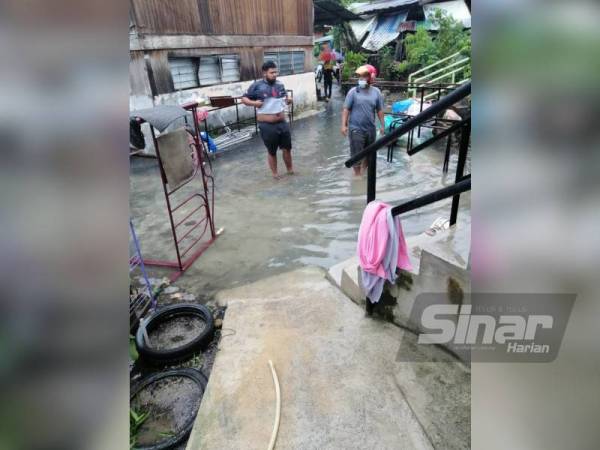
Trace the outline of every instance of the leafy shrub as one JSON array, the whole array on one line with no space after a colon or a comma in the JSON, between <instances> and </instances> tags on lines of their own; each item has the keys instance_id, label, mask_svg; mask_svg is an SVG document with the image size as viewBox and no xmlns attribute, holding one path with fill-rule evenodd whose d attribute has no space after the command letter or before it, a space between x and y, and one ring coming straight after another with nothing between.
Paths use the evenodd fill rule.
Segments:
<instances>
[{"instance_id":1,"label":"leafy shrub","mask_svg":"<svg viewBox=\"0 0 600 450\"><path fill-rule=\"evenodd\" d=\"M348 51L345 56L343 69L342 74L342 80L346 81L353 76L356 69L360 66L366 64L367 57L364 53Z\"/></svg>"},{"instance_id":2,"label":"leafy shrub","mask_svg":"<svg viewBox=\"0 0 600 450\"><path fill-rule=\"evenodd\" d=\"M441 10L437 10L431 21L439 27L436 34L431 33L421 26L415 33L407 35L404 41L406 51L406 59L400 63L394 60L394 48L390 46L385 47L380 50L378 55L381 78L387 80L405 80L411 72L415 71L422 67L429 65L458 52L468 56L471 51L471 32L463 29L463 25ZM471 69L470 65L465 69L464 78L470 78Z\"/></svg>"},{"instance_id":3,"label":"leafy shrub","mask_svg":"<svg viewBox=\"0 0 600 450\"><path fill-rule=\"evenodd\" d=\"M415 33L410 35L405 38L406 55L406 66L402 68L404 72L411 72L428 65L434 63L455 53L460 52L466 56L470 55L471 49L471 34L469 30L464 30L462 24L441 10L437 10L431 21L439 26L437 34L433 37L429 32L423 28L419 28ZM462 76L466 78L470 77L470 65Z\"/></svg>"}]
</instances>

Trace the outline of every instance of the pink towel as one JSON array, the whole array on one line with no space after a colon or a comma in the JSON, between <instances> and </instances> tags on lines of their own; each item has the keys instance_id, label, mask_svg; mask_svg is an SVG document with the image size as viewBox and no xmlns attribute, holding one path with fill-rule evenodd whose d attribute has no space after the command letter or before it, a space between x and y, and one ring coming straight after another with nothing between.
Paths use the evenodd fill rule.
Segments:
<instances>
[{"instance_id":1,"label":"pink towel","mask_svg":"<svg viewBox=\"0 0 600 450\"><path fill-rule=\"evenodd\" d=\"M387 248L390 233L389 233L387 221L387 211L390 206L380 201L372 201L366 206L359 229L357 251L361 268L365 271L376 275L382 278L386 278L385 268L383 263ZM398 256L397 267L404 269L410 269L411 267L406 244L400 223L398 220L397 222L399 226L398 233Z\"/></svg>"}]
</instances>

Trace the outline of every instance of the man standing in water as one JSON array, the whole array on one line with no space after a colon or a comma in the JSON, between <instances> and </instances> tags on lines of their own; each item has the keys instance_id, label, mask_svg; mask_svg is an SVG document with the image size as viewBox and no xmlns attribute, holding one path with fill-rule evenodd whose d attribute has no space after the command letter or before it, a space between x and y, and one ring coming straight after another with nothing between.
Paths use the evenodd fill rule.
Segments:
<instances>
[{"instance_id":1,"label":"man standing in water","mask_svg":"<svg viewBox=\"0 0 600 450\"><path fill-rule=\"evenodd\" d=\"M352 157L376 141L376 114L381 124L380 129L381 135L385 133L385 122L383 110L383 98L380 90L372 85L376 75L376 69L372 66L366 65L358 68L355 73L359 76L358 87L353 87L348 93L345 100L342 116L341 133L347 137L349 130L350 152ZM353 165L354 175L361 176L361 164L363 171L367 166L367 157L360 161Z\"/></svg>"},{"instance_id":2,"label":"man standing in water","mask_svg":"<svg viewBox=\"0 0 600 450\"><path fill-rule=\"evenodd\" d=\"M291 151L292 147L290 127L285 118L285 105L291 103L291 99L287 97L286 89L283 84L277 80L278 73L276 64L272 61L267 61L262 65L263 79L253 83L242 97L243 104L257 108L257 120L261 136L268 152L268 164L274 178L279 179L276 153L278 148L282 148L282 155L288 174L294 174L293 169Z\"/></svg>"}]
</instances>

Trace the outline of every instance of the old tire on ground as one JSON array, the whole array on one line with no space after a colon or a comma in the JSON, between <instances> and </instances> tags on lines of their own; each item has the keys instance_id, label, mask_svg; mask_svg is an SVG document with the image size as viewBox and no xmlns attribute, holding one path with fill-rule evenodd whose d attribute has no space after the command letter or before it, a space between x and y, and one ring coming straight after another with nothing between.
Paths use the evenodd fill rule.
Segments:
<instances>
[{"instance_id":1,"label":"old tire on ground","mask_svg":"<svg viewBox=\"0 0 600 450\"><path fill-rule=\"evenodd\" d=\"M172 377L183 377L188 378L195 382L201 389L201 397L204 395L206 387L208 381L206 377L200 370L188 368L183 368L154 373L143 379L139 382L131 389L130 398L130 403L140 391L150 385L165 378ZM135 445L135 450L167 450L181 443L190 433L196 418L197 411L195 411L190 418L176 435L152 445L143 446Z\"/></svg>"},{"instance_id":2,"label":"old tire on ground","mask_svg":"<svg viewBox=\"0 0 600 450\"><path fill-rule=\"evenodd\" d=\"M155 364L164 364L180 361L206 347L212 339L214 334L214 322L212 314L208 308L203 305L183 304L177 304L168 306L157 311L151 315L149 319L139 326L136 336L136 345L139 355L144 361ZM146 344L144 337L144 329L147 330L148 334L160 324L173 318L184 316L197 316L206 324L201 331L194 339L180 346L173 348L161 350L156 349L151 346Z\"/></svg>"}]
</instances>

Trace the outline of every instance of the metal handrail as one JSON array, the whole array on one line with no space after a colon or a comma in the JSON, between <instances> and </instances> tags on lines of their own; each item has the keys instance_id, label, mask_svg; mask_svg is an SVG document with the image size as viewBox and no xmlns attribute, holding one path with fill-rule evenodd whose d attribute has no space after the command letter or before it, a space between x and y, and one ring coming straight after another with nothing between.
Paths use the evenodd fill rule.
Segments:
<instances>
[{"instance_id":1,"label":"metal handrail","mask_svg":"<svg viewBox=\"0 0 600 450\"><path fill-rule=\"evenodd\" d=\"M438 61L420 69L416 71L409 75L409 81L410 83L412 77L429 69L441 64L442 63L456 57L461 55L461 52L457 52L453 54Z\"/></svg>"},{"instance_id":2,"label":"metal handrail","mask_svg":"<svg viewBox=\"0 0 600 450\"><path fill-rule=\"evenodd\" d=\"M387 134L345 162L346 167L350 167L355 163L368 156L367 204L376 199L376 180L377 150L395 141L402 135L420 126L440 112L468 96L471 92L471 83L469 82L445 96L428 108L412 118L393 131ZM392 208L391 212L394 216L452 197L451 213L449 222L451 226L456 224L460 198L460 194L471 189L471 175L463 175L465 167L471 132L471 122L468 118L451 127L453 133L462 129L459 147L459 153L454 184L416 198ZM373 304L368 297L366 303L366 310L368 315L372 314ZM428 146L438 139L433 138L427 141L425 145L418 146L415 150L417 151ZM446 155L449 155L450 138L449 137ZM444 134L450 136L450 132ZM411 139L409 135L409 143Z\"/></svg>"},{"instance_id":3,"label":"metal handrail","mask_svg":"<svg viewBox=\"0 0 600 450\"><path fill-rule=\"evenodd\" d=\"M443 97L437 102L417 115L408 120L403 124L392 132L385 135L363 150L350 158L345 162L345 166L349 168L354 164L385 146L390 144L395 141L403 135L449 107L459 101L467 97L471 92L471 83L469 82L447 95Z\"/></svg>"},{"instance_id":4,"label":"metal handrail","mask_svg":"<svg viewBox=\"0 0 600 450\"><path fill-rule=\"evenodd\" d=\"M412 81L417 82L421 82L425 79L432 76L437 75L451 68L467 62L469 61L469 58L464 58L462 59L457 61L433 72L420 77L416 78ZM432 82L437 81L436 79L432 80L429 80Z\"/></svg>"},{"instance_id":5,"label":"metal handrail","mask_svg":"<svg viewBox=\"0 0 600 450\"><path fill-rule=\"evenodd\" d=\"M461 56L462 52L457 52L453 54L434 63L420 69L410 74L408 78L409 83L414 81L423 80L431 76L433 74L427 74L418 78L419 79L414 79L415 76L419 74L427 71L445 62L455 58ZM408 90L409 96L412 90L412 96L416 96L417 89L413 88ZM434 73L438 73L441 71L447 70L450 67L444 67L434 72Z\"/></svg>"},{"instance_id":6,"label":"metal handrail","mask_svg":"<svg viewBox=\"0 0 600 450\"><path fill-rule=\"evenodd\" d=\"M471 178L468 174L465 178L458 182L409 201L406 202L392 208L391 214L394 216L405 213L436 202L462 193L471 189Z\"/></svg>"},{"instance_id":7,"label":"metal handrail","mask_svg":"<svg viewBox=\"0 0 600 450\"><path fill-rule=\"evenodd\" d=\"M436 142L437 142L460 129L460 128L464 127L467 121L471 122L469 118L462 121L460 121L424 142L408 150L408 155L411 156Z\"/></svg>"}]
</instances>

